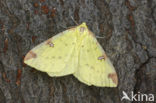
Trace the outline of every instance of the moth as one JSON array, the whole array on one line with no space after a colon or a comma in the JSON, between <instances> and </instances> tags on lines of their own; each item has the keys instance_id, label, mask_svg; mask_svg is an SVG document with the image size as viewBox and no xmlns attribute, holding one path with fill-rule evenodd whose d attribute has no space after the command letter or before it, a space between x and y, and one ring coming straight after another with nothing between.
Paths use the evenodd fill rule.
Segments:
<instances>
[{"instance_id":1,"label":"moth","mask_svg":"<svg viewBox=\"0 0 156 103\"><path fill-rule=\"evenodd\" d=\"M57 77L64 76L72 74L73 75L80 81L88 85L93 85L99 87L116 87L118 84L118 79L117 74L112 64L103 49L98 42L94 34L90 31L86 25L86 23L82 23L82 24L64 31L52 37L35 47L27 53L24 59L24 63L40 71L45 72L50 76L53 77Z\"/></svg>"}]
</instances>

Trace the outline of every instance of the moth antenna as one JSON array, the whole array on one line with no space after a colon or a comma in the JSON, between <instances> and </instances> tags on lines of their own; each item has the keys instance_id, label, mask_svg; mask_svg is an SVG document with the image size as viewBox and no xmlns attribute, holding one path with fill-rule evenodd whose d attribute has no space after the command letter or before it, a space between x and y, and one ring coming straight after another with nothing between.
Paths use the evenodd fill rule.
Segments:
<instances>
[{"instance_id":1,"label":"moth antenna","mask_svg":"<svg viewBox=\"0 0 156 103\"><path fill-rule=\"evenodd\" d=\"M61 26L62 28L66 29L69 28L62 25Z\"/></svg>"},{"instance_id":2,"label":"moth antenna","mask_svg":"<svg viewBox=\"0 0 156 103\"><path fill-rule=\"evenodd\" d=\"M72 15L71 18L76 25L79 25L74 19Z\"/></svg>"},{"instance_id":3,"label":"moth antenna","mask_svg":"<svg viewBox=\"0 0 156 103\"><path fill-rule=\"evenodd\" d=\"M95 36L97 37L95 38L103 39L106 37Z\"/></svg>"}]
</instances>

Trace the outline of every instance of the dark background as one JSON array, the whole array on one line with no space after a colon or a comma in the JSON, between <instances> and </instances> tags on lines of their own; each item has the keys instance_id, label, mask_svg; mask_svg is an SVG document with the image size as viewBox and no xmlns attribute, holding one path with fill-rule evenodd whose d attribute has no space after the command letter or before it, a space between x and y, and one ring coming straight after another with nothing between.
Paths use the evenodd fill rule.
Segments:
<instances>
[{"instance_id":1,"label":"dark background","mask_svg":"<svg viewBox=\"0 0 156 103\"><path fill-rule=\"evenodd\" d=\"M125 100L121 102L122 91L124 91L130 95L131 91L149 94L150 93L156 93L156 0L0 0L0 103L130 103L130 101ZM43 73L23 64L23 56L32 48L43 41L72 26L76 25L71 18L71 15L78 24L86 22L91 31L97 35L104 38L98 40L111 60L117 72L119 79L119 84L117 88L101 88L92 86L88 86L80 82L74 76L68 76L56 78L49 77L46 73Z\"/></svg>"}]
</instances>

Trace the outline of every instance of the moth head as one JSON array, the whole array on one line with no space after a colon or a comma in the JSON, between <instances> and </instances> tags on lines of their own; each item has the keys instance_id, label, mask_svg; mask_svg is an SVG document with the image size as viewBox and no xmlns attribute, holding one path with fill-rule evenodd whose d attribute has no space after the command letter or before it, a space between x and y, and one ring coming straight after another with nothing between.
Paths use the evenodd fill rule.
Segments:
<instances>
[{"instance_id":1,"label":"moth head","mask_svg":"<svg viewBox=\"0 0 156 103\"><path fill-rule=\"evenodd\" d=\"M88 33L88 29L86 25L86 23L82 23L82 24L78 26L78 31L80 35L84 35Z\"/></svg>"}]
</instances>

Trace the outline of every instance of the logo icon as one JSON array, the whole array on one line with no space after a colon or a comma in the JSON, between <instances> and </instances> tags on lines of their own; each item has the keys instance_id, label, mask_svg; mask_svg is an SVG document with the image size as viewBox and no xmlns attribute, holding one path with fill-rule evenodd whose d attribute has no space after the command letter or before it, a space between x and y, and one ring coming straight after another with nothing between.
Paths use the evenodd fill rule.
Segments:
<instances>
[{"instance_id":1,"label":"logo icon","mask_svg":"<svg viewBox=\"0 0 156 103\"><path fill-rule=\"evenodd\" d=\"M144 94L139 92L136 94L135 95L133 91L131 92L131 96L128 96L126 92L124 91L122 91L123 97L122 96L121 101L125 100L132 101L154 101L154 94Z\"/></svg>"},{"instance_id":2,"label":"logo icon","mask_svg":"<svg viewBox=\"0 0 156 103\"><path fill-rule=\"evenodd\" d=\"M122 96L121 101L124 99L131 101L126 92L125 91L121 92L123 93L123 98Z\"/></svg>"}]
</instances>

